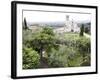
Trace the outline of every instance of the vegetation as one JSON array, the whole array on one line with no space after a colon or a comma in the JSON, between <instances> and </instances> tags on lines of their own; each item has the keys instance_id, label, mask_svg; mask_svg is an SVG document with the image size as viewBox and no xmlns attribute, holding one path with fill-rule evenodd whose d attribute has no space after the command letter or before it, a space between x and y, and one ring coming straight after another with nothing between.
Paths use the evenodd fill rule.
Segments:
<instances>
[{"instance_id":1,"label":"vegetation","mask_svg":"<svg viewBox=\"0 0 100 80\"><path fill-rule=\"evenodd\" d=\"M54 33L52 28L45 26L47 27L44 27L38 31L36 31L32 32L31 30L27 29L23 29L23 69L29 69L42 68L65 67L73 67L86 66L90 66L91 60L90 54L91 52L91 48L90 50L91 45L90 38L88 38L84 36L83 35L84 30L84 26L82 25L80 34L71 32L72 33L68 33L58 34Z\"/></svg>"},{"instance_id":2,"label":"vegetation","mask_svg":"<svg viewBox=\"0 0 100 80\"><path fill-rule=\"evenodd\" d=\"M40 57L38 53L34 50L31 48L25 48L24 46L23 51L23 69L27 69L38 68L39 64L39 61Z\"/></svg>"},{"instance_id":3,"label":"vegetation","mask_svg":"<svg viewBox=\"0 0 100 80\"><path fill-rule=\"evenodd\" d=\"M84 26L83 23L80 29L80 36L83 36L84 34Z\"/></svg>"},{"instance_id":4,"label":"vegetation","mask_svg":"<svg viewBox=\"0 0 100 80\"><path fill-rule=\"evenodd\" d=\"M26 18L24 18L24 21L23 26L24 24L23 29L28 29Z\"/></svg>"}]
</instances>

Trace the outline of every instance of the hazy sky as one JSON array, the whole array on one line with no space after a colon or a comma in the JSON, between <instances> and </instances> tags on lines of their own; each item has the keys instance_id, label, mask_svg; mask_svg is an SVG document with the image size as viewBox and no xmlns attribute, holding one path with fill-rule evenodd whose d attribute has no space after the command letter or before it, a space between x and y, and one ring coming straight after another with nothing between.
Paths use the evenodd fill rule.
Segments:
<instances>
[{"instance_id":1,"label":"hazy sky","mask_svg":"<svg viewBox=\"0 0 100 80\"><path fill-rule=\"evenodd\" d=\"M60 22L65 21L66 21L66 15L69 15L69 19L72 20L72 19L77 22L77 21L80 22L84 22L82 21L87 22L89 22L91 19L91 14L82 14L76 13L78 14L74 13L65 13L51 12L47 12L33 11L23 11L23 19L26 17L27 22L51 22L62 21Z\"/></svg>"}]
</instances>

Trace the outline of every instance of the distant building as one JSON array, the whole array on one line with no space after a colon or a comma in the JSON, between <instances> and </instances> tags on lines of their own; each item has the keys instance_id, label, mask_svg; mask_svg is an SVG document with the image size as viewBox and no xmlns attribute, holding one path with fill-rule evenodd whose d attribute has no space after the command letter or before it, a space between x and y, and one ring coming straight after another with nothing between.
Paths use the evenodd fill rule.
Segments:
<instances>
[{"instance_id":1,"label":"distant building","mask_svg":"<svg viewBox=\"0 0 100 80\"><path fill-rule=\"evenodd\" d=\"M71 32L75 32L79 33L80 32L80 28L77 23L72 20L71 22L69 19L69 14L68 16L67 14L65 23L64 27L61 27L54 30L54 32L58 33Z\"/></svg>"}]
</instances>

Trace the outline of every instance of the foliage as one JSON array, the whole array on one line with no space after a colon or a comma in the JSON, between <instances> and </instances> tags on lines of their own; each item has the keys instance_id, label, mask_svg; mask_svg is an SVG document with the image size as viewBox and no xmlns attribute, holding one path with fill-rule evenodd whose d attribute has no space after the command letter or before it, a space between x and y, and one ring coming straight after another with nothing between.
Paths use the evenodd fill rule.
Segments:
<instances>
[{"instance_id":1,"label":"foliage","mask_svg":"<svg viewBox=\"0 0 100 80\"><path fill-rule=\"evenodd\" d=\"M44 27L42 31L40 32L42 33L54 36L54 33L52 28L48 27Z\"/></svg>"},{"instance_id":2,"label":"foliage","mask_svg":"<svg viewBox=\"0 0 100 80\"><path fill-rule=\"evenodd\" d=\"M84 66L88 66L92 65L90 64L91 56L90 58L91 54L90 55L91 51L91 45L90 38L85 38L87 37L83 36L84 29L84 25L82 25L80 35L77 33L68 33L58 34L54 33L52 28L48 27L47 26L42 28L38 31L36 31L32 32L31 30L27 29L23 29L23 69L32 69L40 67L42 67L38 65L44 62L42 62L42 57L44 60L43 51L44 51L46 56L45 57L46 61L47 60L48 67L73 67Z\"/></svg>"},{"instance_id":3,"label":"foliage","mask_svg":"<svg viewBox=\"0 0 100 80\"><path fill-rule=\"evenodd\" d=\"M24 47L23 50L23 69L29 69L38 68L39 64L39 61L40 57L38 53L34 50L32 48L28 48Z\"/></svg>"},{"instance_id":4,"label":"foliage","mask_svg":"<svg viewBox=\"0 0 100 80\"><path fill-rule=\"evenodd\" d=\"M84 26L83 23L80 29L80 36L83 36L84 34Z\"/></svg>"},{"instance_id":5,"label":"foliage","mask_svg":"<svg viewBox=\"0 0 100 80\"><path fill-rule=\"evenodd\" d=\"M33 48L38 51L41 55L41 59L42 58L42 54L43 50L48 51L53 47L57 48L57 45L55 43L55 37L54 33L52 29L48 27L44 27L42 30L35 35L34 35L33 39L31 43Z\"/></svg>"},{"instance_id":6,"label":"foliage","mask_svg":"<svg viewBox=\"0 0 100 80\"><path fill-rule=\"evenodd\" d=\"M84 31L86 32L84 33L89 33L89 30L87 26Z\"/></svg>"},{"instance_id":7,"label":"foliage","mask_svg":"<svg viewBox=\"0 0 100 80\"><path fill-rule=\"evenodd\" d=\"M77 39L76 42L77 46L79 50L79 51L84 52L90 53L90 47L91 45L90 38L81 37Z\"/></svg>"},{"instance_id":8,"label":"foliage","mask_svg":"<svg viewBox=\"0 0 100 80\"><path fill-rule=\"evenodd\" d=\"M90 28L86 27L84 28L84 32L90 35L91 33Z\"/></svg>"},{"instance_id":9,"label":"foliage","mask_svg":"<svg viewBox=\"0 0 100 80\"><path fill-rule=\"evenodd\" d=\"M31 30L25 29L27 30L23 30L22 35L23 35L22 40L23 38L23 46L30 47L31 47L30 44L30 42L32 39L33 34Z\"/></svg>"},{"instance_id":10,"label":"foliage","mask_svg":"<svg viewBox=\"0 0 100 80\"><path fill-rule=\"evenodd\" d=\"M79 38L76 43L77 43L78 50L80 54L81 54L83 59L82 66L84 65L85 66L89 66L90 64L90 59L91 47L91 43L89 38Z\"/></svg>"},{"instance_id":11,"label":"foliage","mask_svg":"<svg viewBox=\"0 0 100 80\"><path fill-rule=\"evenodd\" d=\"M24 20L23 25L23 29L26 29L24 30L28 29L28 27L27 22L25 17Z\"/></svg>"},{"instance_id":12,"label":"foliage","mask_svg":"<svg viewBox=\"0 0 100 80\"><path fill-rule=\"evenodd\" d=\"M49 56L48 57L48 65L51 67L62 67L66 64L66 60L65 60L67 56L64 55L64 51L62 49L64 48L60 48L57 50L56 51L53 47L49 53L48 51Z\"/></svg>"},{"instance_id":13,"label":"foliage","mask_svg":"<svg viewBox=\"0 0 100 80\"><path fill-rule=\"evenodd\" d=\"M72 38L70 34L70 38L65 38L58 41L57 42L59 45L60 43L60 46L58 50L52 49L52 51L47 53L50 55L48 59L48 64L52 67L58 67L56 66L61 67L65 67L69 66L67 67L84 66L82 65L87 66L91 65L90 64L90 50L91 52L90 48L91 44L90 46L90 39L85 37L80 37L78 36L74 38L73 36ZM73 33L72 36L74 35Z\"/></svg>"}]
</instances>

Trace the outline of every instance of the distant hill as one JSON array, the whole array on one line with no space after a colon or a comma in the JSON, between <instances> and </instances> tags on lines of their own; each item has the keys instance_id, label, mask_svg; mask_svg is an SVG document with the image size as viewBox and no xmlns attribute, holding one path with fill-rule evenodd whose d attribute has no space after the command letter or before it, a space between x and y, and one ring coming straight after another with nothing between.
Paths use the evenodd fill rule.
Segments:
<instances>
[{"instance_id":1,"label":"distant hill","mask_svg":"<svg viewBox=\"0 0 100 80\"><path fill-rule=\"evenodd\" d=\"M27 24L30 26L42 26L40 27L45 26L46 26L55 27L53 28L58 27L63 27L65 24L65 22L38 22L32 23L32 22Z\"/></svg>"}]
</instances>

